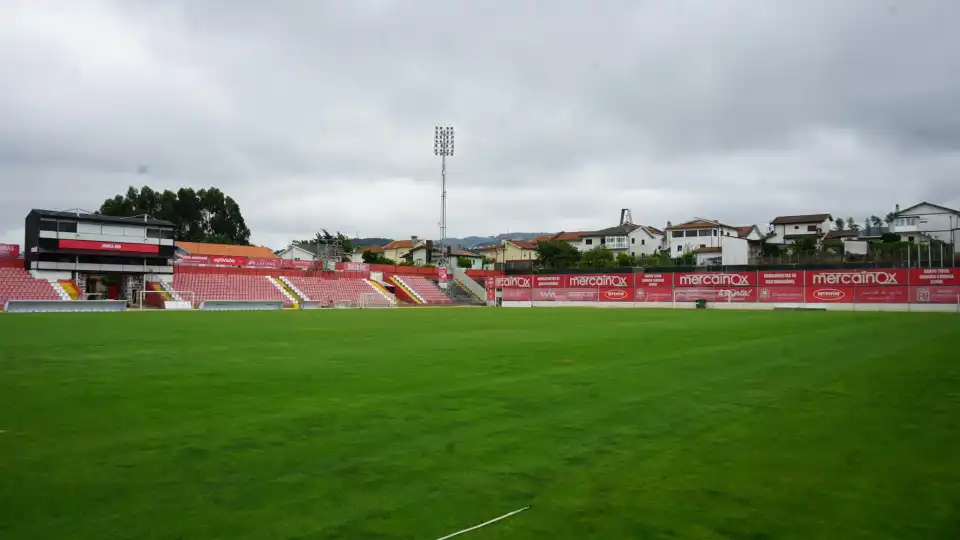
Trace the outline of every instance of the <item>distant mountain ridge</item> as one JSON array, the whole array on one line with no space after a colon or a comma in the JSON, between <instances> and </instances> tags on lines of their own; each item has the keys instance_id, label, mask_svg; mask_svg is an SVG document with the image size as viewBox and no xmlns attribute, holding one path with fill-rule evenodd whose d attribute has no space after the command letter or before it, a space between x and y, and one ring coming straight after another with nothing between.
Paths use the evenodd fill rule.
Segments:
<instances>
[{"instance_id":1,"label":"distant mountain ridge","mask_svg":"<svg viewBox=\"0 0 960 540\"><path fill-rule=\"evenodd\" d=\"M539 232L535 233L518 232L516 233L504 233L493 236L469 236L461 238L448 238L447 241L450 245L459 246L465 249L474 248L480 246L498 243L504 239L529 240L539 236L556 233ZM388 244L393 239L372 237L355 239L353 242L356 247L381 246Z\"/></svg>"}]
</instances>

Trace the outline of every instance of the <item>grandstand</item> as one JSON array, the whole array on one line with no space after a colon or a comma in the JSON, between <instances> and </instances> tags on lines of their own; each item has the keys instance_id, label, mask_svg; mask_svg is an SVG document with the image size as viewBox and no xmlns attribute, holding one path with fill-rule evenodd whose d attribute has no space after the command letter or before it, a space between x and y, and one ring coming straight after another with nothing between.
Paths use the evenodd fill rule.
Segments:
<instances>
[{"instance_id":1,"label":"grandstand","mask_svg":"<svg viewBox=\"0 0 960 540\"><path fill-rule=\"evenodd\" d=\"M274 278L264 275L253 275L218 273L175 273L173 281L174 291L193 293L191 300L195 308L205 301L212 300L260 301L282 301L285 306L291 307L297 301Z\"/></svg>"},{"instance_id":2,"label":"grandstand","mask_svg":"<svg viewBox=\"0 0 960 540\"><path fill-rule=\"evenodd\" d=\"M393 280L418 302L422 304L435 305L445 305L454 304L453 300L449 297L432 281L420 275L394 275Z\"/></svg>"},{"instance_id":3,"label":"grandstand","mask_svg":"<svg viewBox=\"0 0 960 540\"><path fill-rule=\"evenodd\" d=\"M12 267L0 267L0 309L9 300L65 300L50 281L35 278L22 268Z\"/></svg>"},{"instance_id":4,"label":"grandstand","mask_svg":"<svg viewBox=\"0 0 960 540\"><path fill-rule=\"evenodd\" d=\"M367 279L328 279L317 277L293 276L283 276L279 279L284 283L298 296L304 300L319 302L321 306L330 306L337 302L348 302L352 305L361 305L362 303L386 306L396 305L398 301L395 296L376 286Z\"/></svg>"}]
</instances>

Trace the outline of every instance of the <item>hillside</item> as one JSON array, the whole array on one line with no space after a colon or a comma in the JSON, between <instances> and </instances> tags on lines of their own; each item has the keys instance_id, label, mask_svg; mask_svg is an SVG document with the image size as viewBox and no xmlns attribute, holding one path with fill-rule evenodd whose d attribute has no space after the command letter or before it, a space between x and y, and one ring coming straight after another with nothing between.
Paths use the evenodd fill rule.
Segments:
<instances>
[{"instance_id":1,"label":"hillside","mask_svg":"<svg viewBox=\"0 0 960 540\"><path fill-rule=\"evenodd\" d=\"M504 233L493 236L469 236L461 238L449 238L448 242L452 245L458 246L467 249L479 246L497 243L504 239L509 239L528 240L540 236L554 233L547 233L543 232L531 233L517 232L519 233ZM360 238L354 240L354 245L358 247L363 247L376 245L381 246L385 245L393 239L372 237L374 238Z\"/></svg>"}]
</instances>

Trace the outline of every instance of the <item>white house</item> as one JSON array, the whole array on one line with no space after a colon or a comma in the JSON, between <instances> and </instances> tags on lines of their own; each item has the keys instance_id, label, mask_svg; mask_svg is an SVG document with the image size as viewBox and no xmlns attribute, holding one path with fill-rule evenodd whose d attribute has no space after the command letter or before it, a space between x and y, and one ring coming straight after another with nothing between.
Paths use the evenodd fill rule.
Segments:
<instances>
[{"instance_id":1,"label":"white house","mask_svg":"<svg viewBox=\"0 0 960 540\"><path fill-rule=\"evenodd\" d=\"M664 237L664 231L651 226L641 225L628 235L630 246L630 254L636 256L647 256L654 255L662 248Z\"/></svg>"},{"instance_id":2,"label":"white house","mask_svg":"<svg viewBox=\"0 0 960 540\"><path fill-rule=\"evenodd\" d=\"M722 248L722 237L728 237L739 238L739 229L713 220L695 219L695 220L675 225L668 222L665 230L666 248L673 259L705 248ZM712 257L716 257L716 251L705 251L702 253L713 253Z\"/></svg>"},{"instance_id":3,"label":"white house","mask_svg":"<svg viewBox=\"0 0 960 540\"><path fill-rule=\"evenodd\" d=\"M811 215L801 215L779 216L770 222L772 235L765 242L780 245L791 244L796 240L802 238L812 238L819 241L831 228L834 220L830 214L813 214Z\"/></svg>"},{"instance_id":4,"label":"white house","mask_svg":"<svg viewBox=\"0 0 960 540\"><path fill-rule=\"evenodd\" d=\"M285 248L275 253L282 259L287 260L294 260L313 261L315 257L315 253L295 243L291 243Z\"/></svg>"},{"instance_id":5,"label":"white house","mask_svg":"<svg viewBox=\"0 0 960 540\"><path fill-rule=\"evenodd\" d=\"M960 228L960 211L927 202L921 202L900 211L898 204L894 214L892 223L890 223L890 231L900 235L903 240L911 241L912 234L918 235L914 240L919 242L923 235L938 240L953 244L955 252L960 252L957 240L960 239L958 232Z\"/></svg>"}]
</instances>

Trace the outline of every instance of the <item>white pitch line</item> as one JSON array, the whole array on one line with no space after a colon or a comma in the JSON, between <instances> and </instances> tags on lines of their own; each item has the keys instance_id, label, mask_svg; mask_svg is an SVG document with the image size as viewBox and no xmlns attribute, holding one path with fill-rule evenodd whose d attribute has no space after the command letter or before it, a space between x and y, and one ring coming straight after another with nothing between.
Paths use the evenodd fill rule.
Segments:
<instances>
[{"instance_id":1,"label":"white pitch line","mask_svg":"<svg viewBox=\"0 0 960 540\"><path fill-rule=\"evenodd\" d=\"M527 506L508 513L485 522L466 529L461 530L436 540L447 540L454 537L480 528L512 516L529 509L532 506Z\"/></svg>"}]
</instances>

